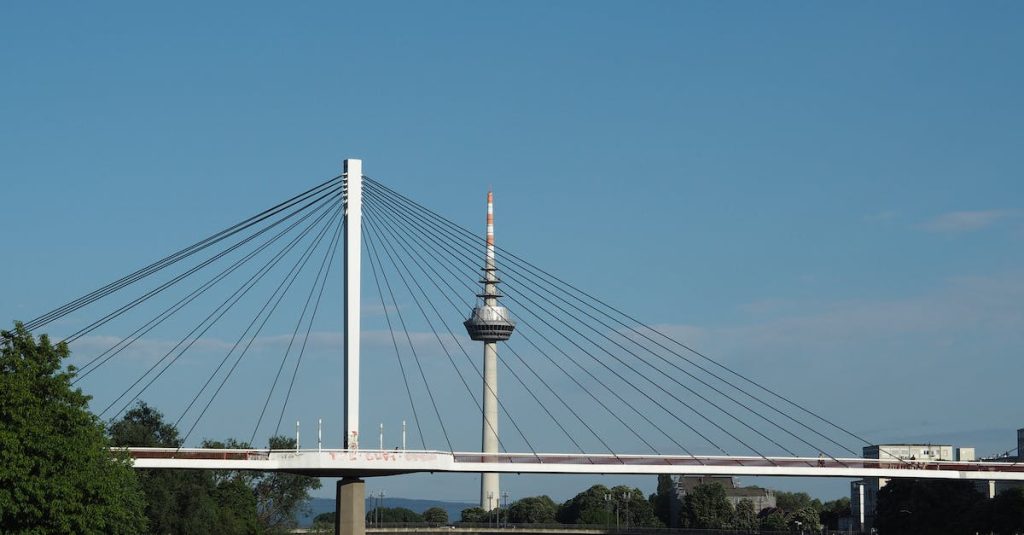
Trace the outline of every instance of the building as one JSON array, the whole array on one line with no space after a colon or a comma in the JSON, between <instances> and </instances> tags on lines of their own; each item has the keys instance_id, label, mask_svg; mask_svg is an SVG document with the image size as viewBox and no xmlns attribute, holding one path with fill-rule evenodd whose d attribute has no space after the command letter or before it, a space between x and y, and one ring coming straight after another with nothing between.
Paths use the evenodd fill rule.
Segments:
<instances>
[{"instance_id":1,"label":"building","mask_svg":"<svg viewBox=\"0 0 1024 535\"><path fill-rule=\"evenodd\" d=\"M772 490L754 486L750 487L742 487L737 484L735 478L726 476L680 476L676 482L676 494L680 504L687 494L691 493L698 486L703 484L720 483L725 490L726 497L734 508L743 498L753 501L755 513L767 508L776 508L776 497Z\"/></svg>"},{"instance_id":2,"label":"building","mask_svg":"<svg viewBox=\"0 0 1024 535\"><path fill-rule=\"evenodd\" d=\"M967 460L974 460L974 448L957 448L955 458L953 445L919 444L881 444L863 447L863 458L869 459L890 460L896 462L912 461ZM866 478L851 482L851 510L853 517L853 529L867 533L873 527L876 508L878 491L888 483L888 478ZM958 455L963 455L965 459L960 459Z\"/></svg>"}]
</instances>

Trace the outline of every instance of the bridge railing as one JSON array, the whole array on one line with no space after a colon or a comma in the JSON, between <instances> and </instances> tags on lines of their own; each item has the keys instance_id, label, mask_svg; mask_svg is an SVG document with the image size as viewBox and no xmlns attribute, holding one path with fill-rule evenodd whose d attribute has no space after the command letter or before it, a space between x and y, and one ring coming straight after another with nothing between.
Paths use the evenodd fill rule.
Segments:
<instances>
[{"instance_id":1,"label":"bridge railing","mask_svg":"<svg viewBox=\"0 0 1024 535\"><path fill-rule=\"evenodd\" d=\"M939 470L985 472L1024 472L1024 463L1000 462L914 460L816 457L767 457L741 456L670 456L595 454L566 454L482 453L477 452L467 453L453 453L455 462L472 463L494 463L513 464L526 463L559 464L641 465L692 466L797 467L927 470Z\"/></svg>"},{"instance_id":2,"label":"bridge railing","mask_svg":"<svg viewBox=\"0 0 1024 535\"><path fill-rule=\"evenodd\" d=\"M453 452L430 450L386 450L302 449L298 450L183 448L126 448L130 456L137 459L178 459L264 461L279 456L330 454L366 461L425 455L451 459L457 463L504 464L604 465L657 466L770 467L879 469L888 470L926 470L972 472L1009 472L1024 473L1024 463L983 461L931 461L817 457L698 456L587 454L560 454Z\"/></svg>"},{"instance_id":3,"label":"bridge railing","mask_svg":"<svg viewBox=\"0 0 1024 535\"><path fill-rule=\"evenodd\" d=\"M130 448L114 448L118 449L126 449L131 457L138 459L165 459L169 458L184 459L225 460L268 460L272 450L247 449L174 448L148 448L132 447Z\"/></svg>"}]
</instances>

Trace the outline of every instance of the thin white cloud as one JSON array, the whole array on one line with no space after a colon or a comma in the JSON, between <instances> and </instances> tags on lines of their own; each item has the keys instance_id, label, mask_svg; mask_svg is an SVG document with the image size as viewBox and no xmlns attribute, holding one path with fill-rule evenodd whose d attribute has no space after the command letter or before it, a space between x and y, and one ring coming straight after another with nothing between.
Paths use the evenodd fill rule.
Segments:
<instances>
[{"instance_id":1,"label":"thin white cloud","mask_svg":"<svg viewBox=\"0 0 1024 535\"><path fill-rule=\"evenodd\" d=\"M945 233L959 233L975 231L989 227L998 222L1016 215L1014 211L994 209L989 210L959 211L947 212L921 224L921 228L930 232Z\"/></svg>"},{"instance_id":2,"label":"thin white cloud","mask_svg":"<svg viewBox=\"0 0 1024 535\"><path fill-rule=\"evenodd\" d=\"M1024 273L989 277L964 277L947 280L944 285L929 292L901 298L870 300L848 300L823 303L803 303L787 302L786 306L766 307L759 301L739 308L755 317L748 323L718 326L661 325L656 328L683 342L711 346L725 354L750 352L756 350L788 350L799 348L815 353L844 344L857 345L868 341L899 340L909 336L925 336L937 342L962 336L970 332L986 332L992 337L1009 337L1018 341L1024 337L1024 310L1019 306L1024 300Z\"/></svg>"},{"instance_id":3,"label":"thin white cloud","mask_svg":"<svg viewBox=\"0 0 1024 535\"><path fill-rule=\"evenodd\" d=\"M152 361L162 357L173 349L175 355L189 343L187 342L175 348L177 341L144 337L133 342L120 353L119 358L125 358ZM124 338L114 336L90 335L77 340L72 346L73 355L81 355L91 357L119 344ZM426 354L441 352L436 336L430 332L410 331L408 340L400 330L395 335L400 351L407 353L410 339L417 351ZM310 333L305 352L340 351L345 340L341 331L315 331ZM251 352L279 352L285 350L292 338L291 333L261 336L252 341ZM231 340L213 337L202 337L193 343L187 353L194 354L213 352L223 353L231 349L237 339ZM361 334L364 347L393 351L392 335L386 330L366 330ZM457 343L465 343L469 339L464 336L453 338L446 333L438 333L448 350L454 350ZM297 352L301 346L304 333L299 332L291 351ZM236 349L237 353L249 342L246 337Z\"/></svg>"}]
</instances>

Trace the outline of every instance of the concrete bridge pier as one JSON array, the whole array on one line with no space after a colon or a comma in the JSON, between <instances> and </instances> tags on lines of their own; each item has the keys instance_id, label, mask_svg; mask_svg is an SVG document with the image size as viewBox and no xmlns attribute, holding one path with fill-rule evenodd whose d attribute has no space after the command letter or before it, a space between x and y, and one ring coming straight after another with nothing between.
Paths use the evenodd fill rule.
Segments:
<instances>
[{"instance_id":1,"label":"concrete bridge pier","mask_svg":"<svg viewBox=\"0 0 1024 535\"><path fill-rule=\"evenodd\" d=\"M366 531L365 520L365 482L357 477L345 477L337 481L336 492L335 535L365 535Z\"/></svg>"}]
</instances>

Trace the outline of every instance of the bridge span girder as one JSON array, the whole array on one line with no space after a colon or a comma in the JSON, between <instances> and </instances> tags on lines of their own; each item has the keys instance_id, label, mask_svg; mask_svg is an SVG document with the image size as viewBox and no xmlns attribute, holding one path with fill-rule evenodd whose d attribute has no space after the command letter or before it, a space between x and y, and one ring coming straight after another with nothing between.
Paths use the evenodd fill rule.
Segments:
<instances>
[{"instance_id":1,"label":"bridge span girder","mask_svg":"<svg viewBox=\"0 0 1024 535\"><path fill-rule=\"evenodd\" d=\"M835 458L619 455L605 454L542 454L520 453L489 454L434 451L350 450L261 450L127 448L136 469L190 469L279 471L320 477L381 476L426 472L477 473L495 472L504 473L591 474L648 475L662 474L862 478L866 477L1024 481L1024 464L987 462L919 461L891 461L855 458Z\"/></svg>"}]
</instances>

